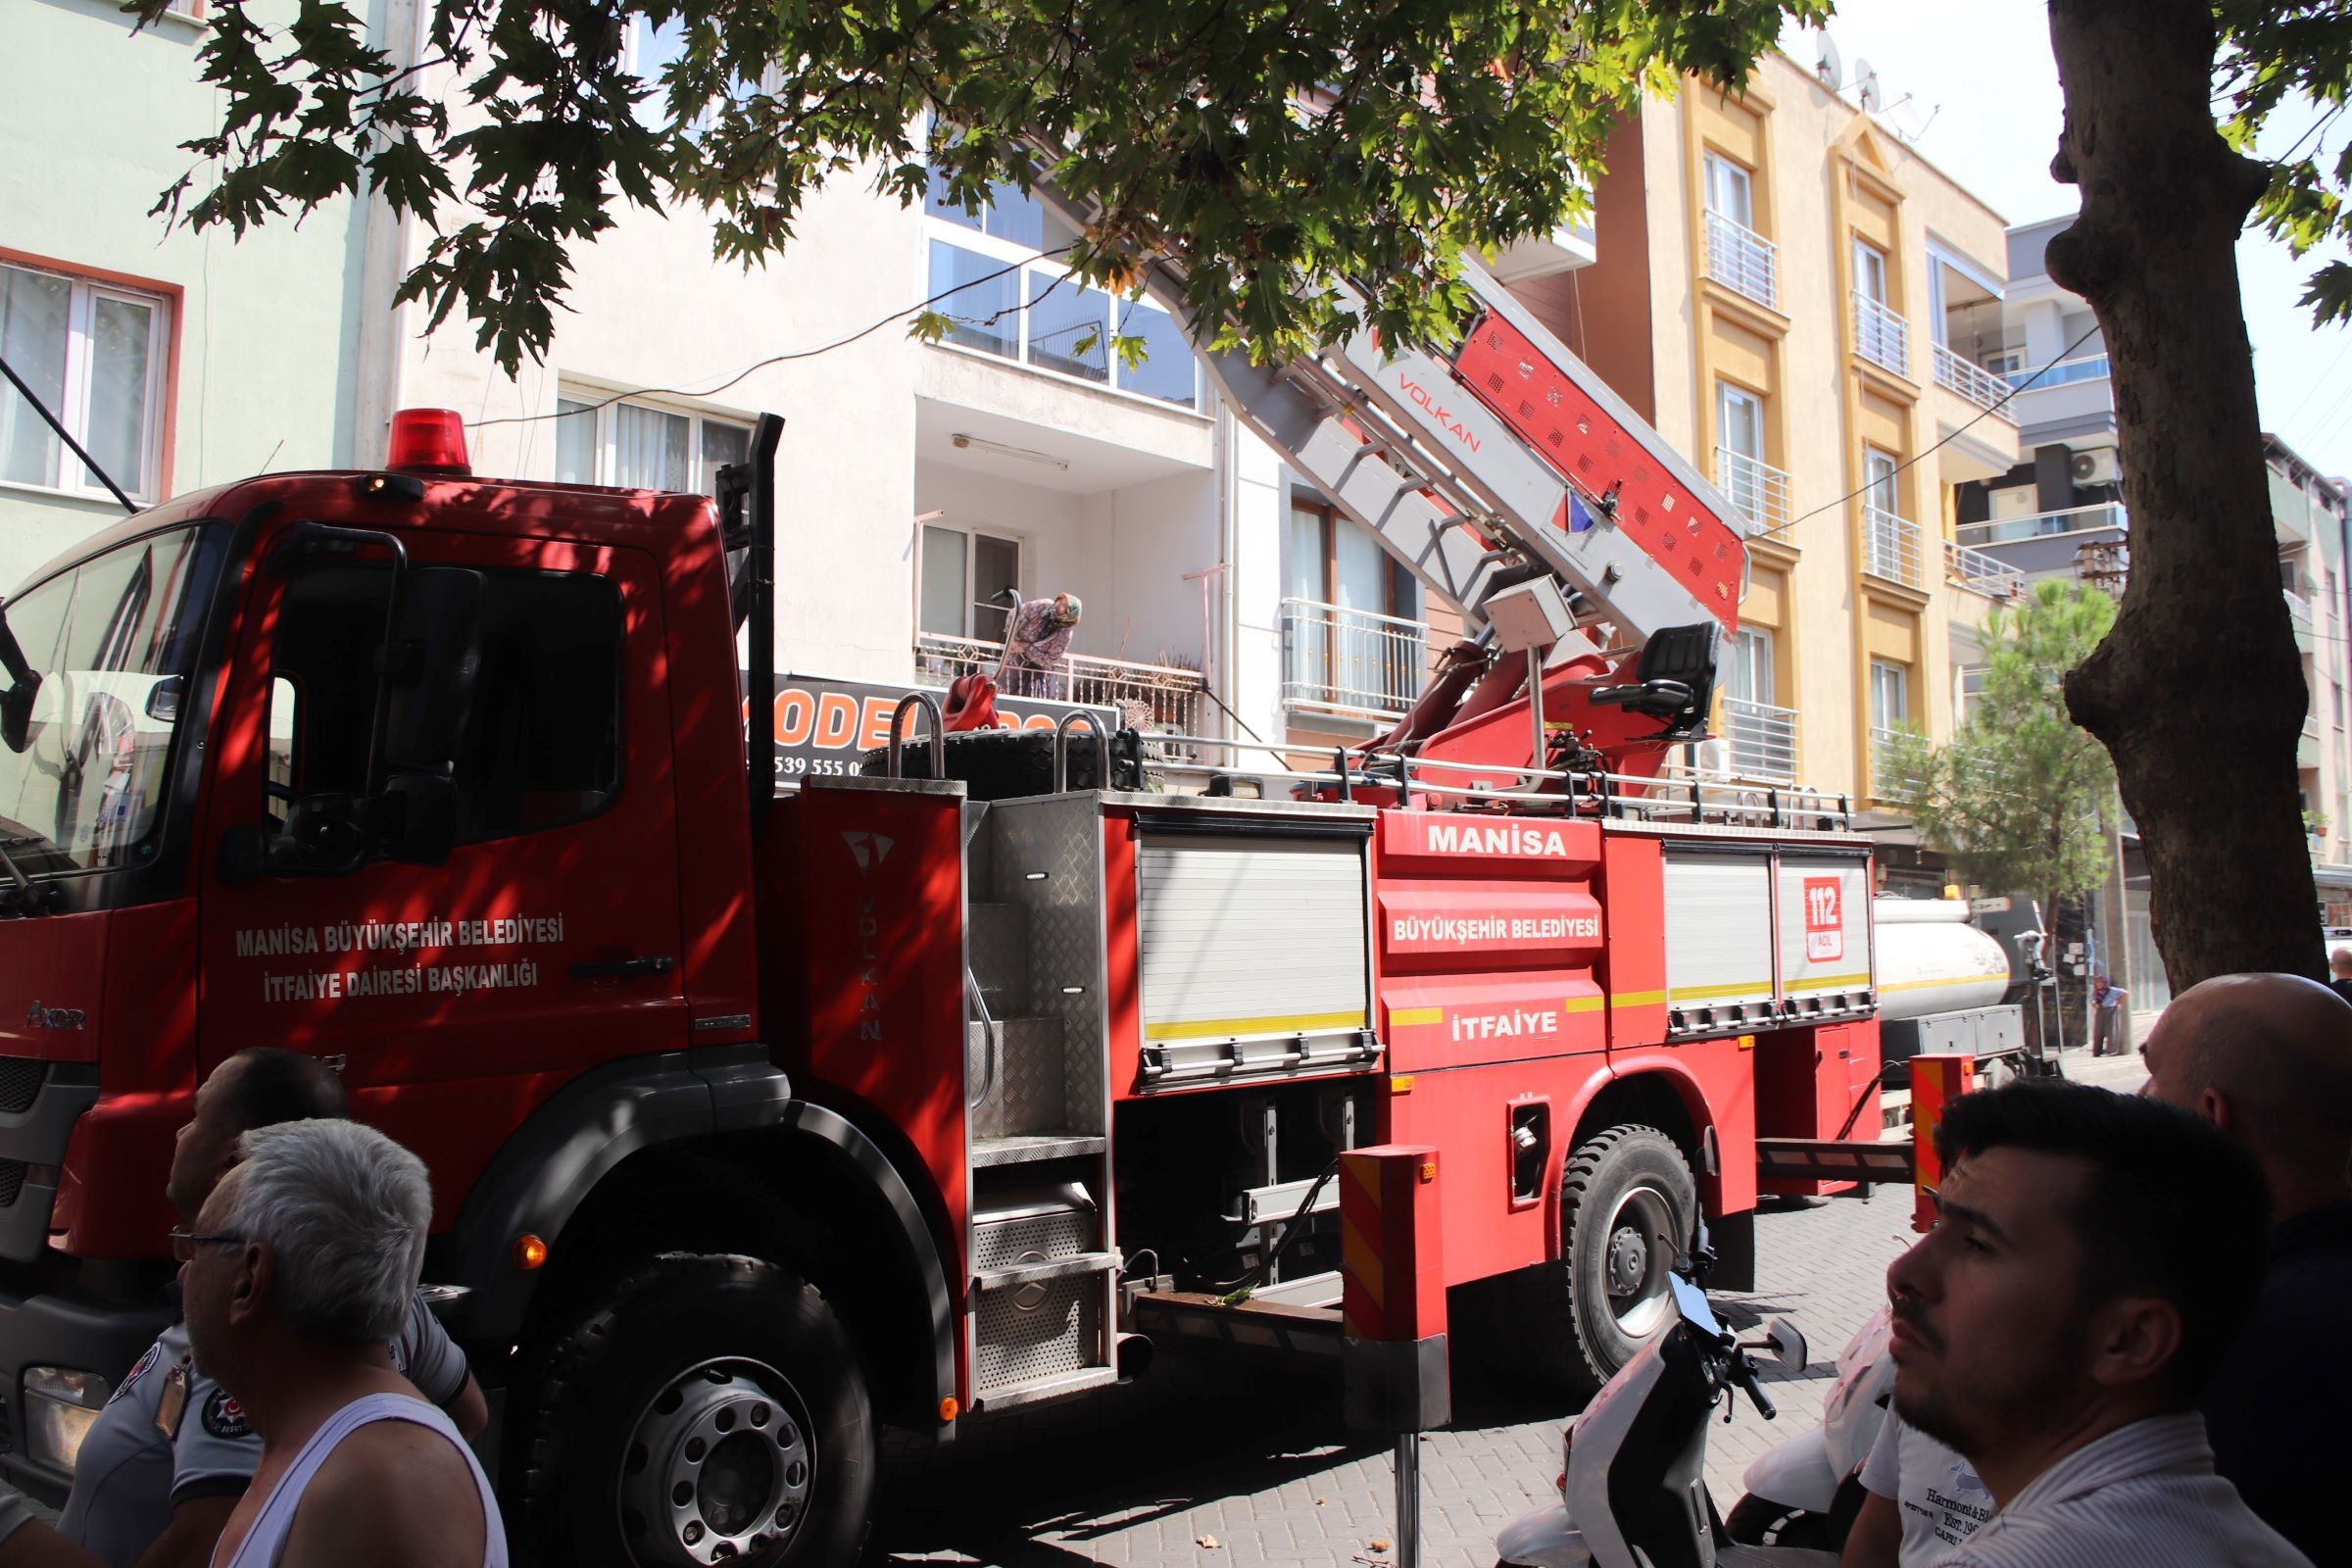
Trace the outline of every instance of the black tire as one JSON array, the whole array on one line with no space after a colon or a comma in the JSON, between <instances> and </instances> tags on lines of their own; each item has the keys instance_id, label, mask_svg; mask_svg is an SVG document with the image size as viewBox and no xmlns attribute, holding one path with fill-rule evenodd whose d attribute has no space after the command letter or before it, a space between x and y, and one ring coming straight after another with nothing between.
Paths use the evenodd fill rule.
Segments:
<instances>
[{"instance_id":1,"label":"black tire","mask_svg":"<svg viewBox=\"0 0 2352 1568\"><path fill-rule=\"evenodd\" d=\"M1751 1495L1742 1495L1725 1522L1726 1532L1736 1544L1757 1546L1797 1547L1835 1552L1841 1549L1846 1531L1829 1516L1781 1504Z\"/></svg>"},{"instance_id":2,"label":"black tire","mask_svg":"<svg viewBox=\"0 0 2352 1568\"><path fill-rule=\"evenodd\" d=\"M826 1299L802 1278L773 1264L742 1256L668 1254L623 1279L551 1348L529 1399L515 1540L518 1561L542 1568L671 1568L710 1560L718 1542L735 1544L737 1564L801 1568L850 1568L866 1539L875 1481L877 1433L855 1346Z\"/></svg>"},{"instance_id":3,"label":"black tire","mask_svg":"<svg viewBox=\"0 0 2352 1568\"><path fill-rule=\"evenodd\" d=\"M1509 1277L1515 1349L1551 1386L1573 1396L1592 1395L1672 1318L1664 1274L1689 1249L1696 1227L1697 1197L1690 1166L1678 1147L1660 1131L1629 1123L1602 1131L1572 1152L1563 1166L1561 1189L1562 1257Z\"/></svg>"}]
</instances>

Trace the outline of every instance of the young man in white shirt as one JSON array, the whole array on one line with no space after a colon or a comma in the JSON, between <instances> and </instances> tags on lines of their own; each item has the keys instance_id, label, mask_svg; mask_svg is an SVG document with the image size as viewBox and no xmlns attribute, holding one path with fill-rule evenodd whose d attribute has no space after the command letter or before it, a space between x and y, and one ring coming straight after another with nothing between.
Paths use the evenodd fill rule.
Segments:
<instances>
[{"instance_id":1,"label":"young man in white shirt","mask_svg":"<svg viewBox=\"0 0 2352 1568\"><path fill-rule=\"evenodd\" d=\"M1991 1498L1991 1517L1943 1560L1943 1568L2308 1568L2309 1560L2255 1515L2214 1466L2196 1401L2253 1305L2263 1268L2268 1201L2259 1169L2219 1129L2170 1105L2076 1084L2030 1082L1962 1097L1947 1107L1935 1139L1945 1169L1936 1227L1889 1268L1896 1412L1969 1459Z\"/></svg>"}]
</instances>

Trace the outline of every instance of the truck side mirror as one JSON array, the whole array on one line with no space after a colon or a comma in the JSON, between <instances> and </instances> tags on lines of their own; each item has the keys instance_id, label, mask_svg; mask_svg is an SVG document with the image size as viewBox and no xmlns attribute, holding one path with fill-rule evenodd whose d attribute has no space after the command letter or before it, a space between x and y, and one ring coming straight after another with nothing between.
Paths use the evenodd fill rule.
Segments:
<instances>
[{"instance_id":1,"label":"truck side mirror","mask_svg":"<svg viewBox=\"0 0 2352 1568\"><path fill-rule=\"evenodd\" d=\"M374 835L378 848L387 858L402 863L429 865L445 864L457 838L459 796L453 781L436 774L413 773L394 776L374 803Z\"/></svg>"}]
</instances>

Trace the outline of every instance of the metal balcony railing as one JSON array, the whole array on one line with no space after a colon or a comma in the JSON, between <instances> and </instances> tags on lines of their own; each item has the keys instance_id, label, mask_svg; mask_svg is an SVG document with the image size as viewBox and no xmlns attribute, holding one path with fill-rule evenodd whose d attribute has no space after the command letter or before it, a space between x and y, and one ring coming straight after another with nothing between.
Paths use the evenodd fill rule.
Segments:
<instances>
[{"instance_id":1,"label":"metal balcony railing","mask_svg":"<svg viewBox=\"0 0 2352 1568\"><path fill-rule=\"evenodd\" d=\"M1284 702L1289 706L1358 717L1390 719L1405 711L1421 692L1429 665L1429 628L1414 620L1296 598L1282 601L1285 658Z\"/></svg>"},{"instance_id":2,"label":"metal balcony railing","mask_svg":"<svg viewBox=\"0 0 2352 1568\"><path fill-rule=\"evenodd\" d=\"M1908 733L1899 728L1873 725L1870 729L1871 760L1871 795L1880 800L1898 799L1907 793L1909 781L1900 770L1899 756Z\"/></svg>"},{"instance_id":3,"label":"metal balcony railing","mask_svg":"<svg viewBox=\"0 0 2352 1568\"><path fill-rule=\"evenodd\" d=\"M1856 289L1852 294L1857 351L1867 360L1898 375L1908 376L1908 328L1906 319L1886 305Z\"/></svg>"},{"instance_id":4,"label":"metal balcony railing","mask_svg":"<svg viewBox=\"0 0 2352 1568\"><path fill-rule=\"evenodd\" d=\"M1141 729L1200 734L1204 716L1204 681L1199 670L1074 654L1067 657L1064 667L1044 677L1043 688L1023 695L1117 710L1122 723ZM918 676L945 682L964 673L993 674L1003 654L1002 642L922 632L917 635L915 654Z\"/></svg>"},{"instance_id":5,"label":"metal balcony railing","mask_svg":"<svg viewBox=\"0 0 2352 1568\"><path fill-rule=\"evenodd\" d=\"M1724 700L1725 736L1731 747L1735 775L1743 778L1788 782L1794 782L1798 725L1796 710L1727 696Z\"/></svg>"},{"instance_id":6,"label":"metal balcony railing","mask_svg":"<svg viewBox=\"0 0 2352 1568\"><path fill-rule=\"evenodd\" d=\"M2011 387L2002 379L1939 342L1933 345L1934 375L1937 383L1979 407L1995 413L2005 418L2010 416L2000 405L2011 393Z\"/></svg>"},{"instance_id":7,"label":"metal balcony railing","mask_svg":"<svg viewBox=\"0 0 2352 1568\"><path fill-rule=\"evenodd\" d=\"M1773 243L1730 218L1711 211L1706 214L1706 275L1755 302L1777 310L1777 250Z\"/></svg>"},{"instance_id":8,"label":"metal balcony railing","mask_svg":"<svg viewBox=\"0 0 2352 1568\"><path fill-rule=\"evenodd\" d=\"M2281 594L2289 610L2291 621L2299 628L2308 631L2313 625L2313 610L2310 600L2294 589L2282 588Z\"/></svg>"},{"instance_id":9,"label":"metal balcony railing","mask_svg":"<svg viewBox=\"0 0 2352 1568\"><path fill-rule=\"evenodd\" d=\"M1924 587L1918 525L1879 507L1864 506L1864 569L1873 575L1915 589Z\"/></svg>"},{"instance_id":10,"label":"metal balcony railing","mask_svg":"<svg viewBox=\"0 0 2352 1568\"><path fill-rule=\"evenodd\" d=\"M1789 474L1761 461L1720 445L1715 450L1715 478L1720 489L1749 521L1751 532L1770 533L1785 527L1788 519Z\"/></svg>"},{"instance_id":11,"label":"metal balcony railing","mask_svg":"<svg viewBox=\"0 0 2352 1568\"><path fill-rule=\"evenodd\" d=\"M2128 518L2124 508L2118 503L2105 503L2043 514L1961 525L1957 532L1962 544L1979 547L1992 544L2100 530L2128 531Z\"/></svg>"},{"instance_id":12,"label":"metal balcony railing","mask_svg":"<svg viewBox=\"0 0 2352 1568\"><path fill-rule=\"evenodd\" d=\"M1947 580L1995 599L2011 598L2022 591L2024 576L2019 569L1991 555L1951 541L1945 541L1945 568Z\"/></svg>"}]
</instances>

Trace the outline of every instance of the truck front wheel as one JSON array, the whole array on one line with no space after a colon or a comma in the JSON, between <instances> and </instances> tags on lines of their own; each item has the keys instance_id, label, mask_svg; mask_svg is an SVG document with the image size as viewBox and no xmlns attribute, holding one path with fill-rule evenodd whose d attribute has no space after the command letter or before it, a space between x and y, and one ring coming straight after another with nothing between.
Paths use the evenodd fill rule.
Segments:
<instances>
[{"instance_id":1,"label":"truck front wheel","mask_svg":"<svg viewBox=\"0 0 2352 1568\"><path fill-rule=\"evenodd\" d=\"M1653 1128L1626 1123L1599 1133L1572 1152L1563 1165L1560 1207L1563 1256L1512 1277L1518 1347L1546 1380L1569 1394L1592 1394L1671 1320L1668 1275L1694 1236L1698 1200L1689 1164L1675 1143Z\"/></svg>"},{"instance_id":2,"label":"truck front wheel","mask_svg":"<svg viewBox=\"0 0 2352 1568\"><path fill-rule=\"evenodd\" d=\"M715 1562L843 1568L856 1561L866 1535L876 1465L876 1434L855 1346L825 1298L803 1279L771 1263L741 1256L674 1254L662 1257L622 1281L554 1346L537 1385L524 1478L522 1544L530 1562L639 1568L687 1568Z\"/></svg>"}]
</instances>

